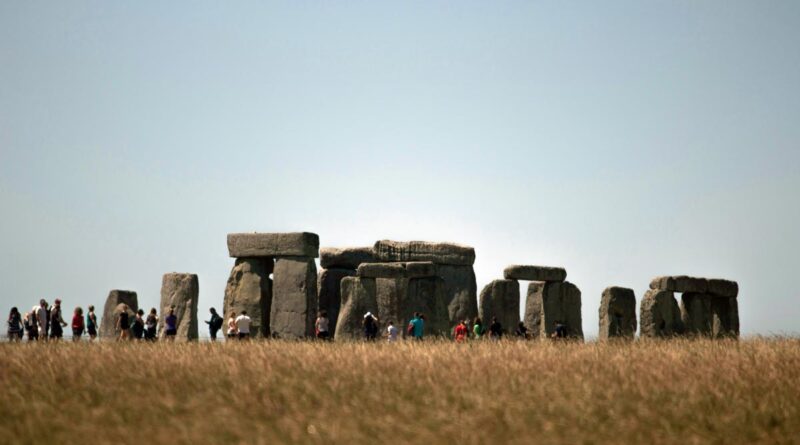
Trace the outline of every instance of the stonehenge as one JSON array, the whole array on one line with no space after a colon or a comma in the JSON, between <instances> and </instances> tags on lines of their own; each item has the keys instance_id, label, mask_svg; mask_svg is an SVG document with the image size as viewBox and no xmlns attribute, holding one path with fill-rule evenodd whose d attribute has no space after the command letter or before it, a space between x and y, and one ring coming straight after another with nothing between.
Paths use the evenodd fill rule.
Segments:
<instances>
[{"instance_id":1,"label":"stonehenge","mask_svg":"<svg viewBox=\"0 0 800 445\"><path fill-rule=\"evenodd\" d=\"M633 340L637 331L636 305L634 290L626 288L613 286L607 288L603 291L599 313L599 332L598 337L600 341L605 341L613 338L618 339Z\"/></svg>"},{"instance_id":2,"label":"stonehenge","mask_svg":"<svg viewBox=\"0 0 800 445\"><path fill-rule=\"evenodd\" d=\"M533 338L547 338L552 336L557 324L565 325L568 338L583 339L581 307L581 293L577 286L567 281L545 282L532 281L528 286L525 310L524 322Z\"/></svg>"},{"instance_id":3,"label":"stonehenge","mask_svg":"<svg viewBox=\"0 0 800 445\"><path fill-rule=\"evenodd\" d=\"M119 290L111 290L106 299L100 324L98 334L102 338L112 338L117 337L119 333L116 328L117 318L123 309L123 305L127 306L130 319L132 321L138 308L138 300L137 293L133 291Z\"/></svg>"},{"instance_id":4,"label":"stonehenge","mask_svg":"<svg viewBox=\"0 0 800 445\"><path fill-rule=\"evenodd\" d=\"M497 279L486 285L480 293L479 314L484 324L488 326L494 317L499 322L503 330L507 333L514 332L520 320L520 289L518 281L509 279Z\"/></svg>"},{"instance_id":5,"label":"stonehenge","mask_svg":"<svg viewBox=\"0 0 800 445\"><path fill-rule=\"evenodd\" d=\"M162 339L165 335L165 319L170 309L174 308L177 319L177 332L175 336L176 341L190 341L198 339L198 317L197 310L198 306L199 288L198 276L194 274L182 273L168 273L163 276L161 288L158 337Z\"/></svg>"},{"instance_id":6,"label":"stonehenge","mask_svg":"<svg viewBox=\"0 0 800 445\"><path fill-rule=\"evenodd\" d=\"M640 337L663 337L679 335L695 337L730 338L739 338L738 301L738 282L721 279L709 279L681 275L655 277L650 284L650 288L641 303L640 310L641 329ZM680 306L674 296L674 293L681 293Z\"/></svg>"},{"instance_id":7,"label":"stonehenge","mask_svg":"<svg viewBox=\"0 0 800 445\"><path fill-rule=\"evenodd\" d=\"M315 234L307 232L289 233L230 233L227 238L229 256L236 259L227 284L223 306L225 313L246 311L252 320L251 333L254 337L267 337L272 336L289 339L298 339L313 335L313 327L317 303L317 274L314 259L319 256L319 237Z\"/></svg>"},{"instance_id":8,"label":"stonehenge","mask_svg":"<svg viewBox=\"0 0 800 445\"><path fill-rule=\"evenodd\" d=\"M330 335L334 338L342 301L341 282L345 277L356 276L356 270L363 263L371 263L376 261L374 256L372 247L347 247L343 248L325 247L320 249L320 264L321 268L317 280L317 311L326 310L329 320Z\"/></svg>"}]
</instances>

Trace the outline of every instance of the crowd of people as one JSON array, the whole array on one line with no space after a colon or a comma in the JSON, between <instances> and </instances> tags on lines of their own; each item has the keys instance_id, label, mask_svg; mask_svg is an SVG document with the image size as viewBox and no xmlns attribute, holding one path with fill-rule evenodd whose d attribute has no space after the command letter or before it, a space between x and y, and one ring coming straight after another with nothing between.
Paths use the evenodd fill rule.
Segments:
<instances>
[{"instance_id":1,"label":"crowd of people","mask_svg":"<svg viewBox=\"0 0 800 445\"><path fill-rule=\"evenodd\" d=\"M12 307L7 320L9 341L20 341L26 336L29 341L58 341L63 338L63 329L70 326L72 330L72 341L79 342L86 333L90 342L98 337L98 322L94 306L90 305L85 316L82 307L75 307L70 325L62 319L61 299L56 299L51 307L43 298L39 304L21 315L17 307ZM115 321L115 331L119 341L135 340L156 341L159 319L156 308L152 308L146 316L142 309L137 310L131 319L128 307L123 304ZM485 338L499 341L506 331L496 317L492 317L488 329L478 317L473 320L464 319L453 328L452 337L458 343ZM388 320L382 337L379 318L371 312L367 312L362 319L363 336L366 341L375 341L384 336L389 343L397 342L401 332L392 320ZM246 310L237 313L233 311L228 315L226 336L228 340L246 340L250 338L252 321ZM425 329L425 315L415 311L405 330L405 338L418 341L423 340ZM178 319L173 306L168 309L163 321L163 339L173 342L177 334ZM315 337L324 341L332 339L327 311L321 310L317 315L314 325ZM210 320L204 322L209 326L210 341L216 341L218 332L223 328L223 318L212 307ZM512 334L519 339L528 339L530 335L524 323L520 322ZM567 329L565 323L557 322L552 338L567 338Z\"/></svg>"}]
</instances>

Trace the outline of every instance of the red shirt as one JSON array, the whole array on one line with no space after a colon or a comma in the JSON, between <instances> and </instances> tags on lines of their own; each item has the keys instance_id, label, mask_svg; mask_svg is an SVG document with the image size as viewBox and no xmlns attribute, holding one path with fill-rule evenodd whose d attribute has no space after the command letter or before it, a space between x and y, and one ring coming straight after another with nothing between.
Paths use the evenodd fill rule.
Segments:
<instances>
[{"instance_id":1,"label":"red shirt","mask_svg":"<svg viewBox=\"0 0 800 445\"><path fill-rule=\"evenodd\" d=\"M457 342L463 341L466 337L468 333L468 332L467 328L462 324L460 324L456 326L455 331L455 338Z\"/></svg>"},{"instance_id":2,"label":"red shirt","mask_svg":"<svg viewBox=\"0 0 800 445\"><path fill-rule=\"evenodd\" d=\"M82 329L84 325L83 318L81 315L76 314L73 316L72 323L72 328L75 329Z\"/></svg>"}]
</instances>

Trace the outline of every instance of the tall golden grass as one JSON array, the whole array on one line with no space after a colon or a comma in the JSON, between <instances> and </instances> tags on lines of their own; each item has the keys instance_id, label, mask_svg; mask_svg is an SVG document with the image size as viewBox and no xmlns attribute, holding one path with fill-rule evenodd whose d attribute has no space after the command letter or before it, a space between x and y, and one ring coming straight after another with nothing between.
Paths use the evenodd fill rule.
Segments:
<instances>
[{"instance_id":1,"label":"tall golden grass","mask_svg":"<svg viewBox=\"0 0 800 445\"><path fill-rule=\"evenodd\" d=\"M3 344L0 348L0 443L144 443L148 444L261 443L542 443L586 444L621 443L800 443L800 342L796 339L753 339L738 341L640 341L630 344L523 342L475 342L467 344L436 342L387 344L291 342L168 344L117 343Z\"/></svg>"}]
</instances>

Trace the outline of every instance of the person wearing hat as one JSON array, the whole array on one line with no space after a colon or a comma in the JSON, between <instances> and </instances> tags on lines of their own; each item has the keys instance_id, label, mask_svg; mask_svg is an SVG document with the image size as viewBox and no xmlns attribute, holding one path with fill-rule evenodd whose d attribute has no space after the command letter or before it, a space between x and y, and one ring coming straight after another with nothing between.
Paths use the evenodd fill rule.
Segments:
<instances>
[{"instance_id":1,"label":"person wearing hat","mask_svg":"<svg viewBox=\"0 0 800 445\"><path fill-rule=\"evenodd\" d=\"M54 305L51 309L50 314L50 338L56 340L63 338L63 327L67 327L67 323L63 319L61 311L61 300L56 298Z\"/></svg>"},{"instance_id":2,"label":"person wearing hat","mask_svg":"<svg viewBox=\"0 0 800 445\"><path fill-rule=\"evenodd\" d=\"M370 312L367 312L364 316L363 322L362 322L364 330L365 338L368 341L372 341L376 340L379 331L378 324L378 318Z\"/></svg>"}]
</instances>

